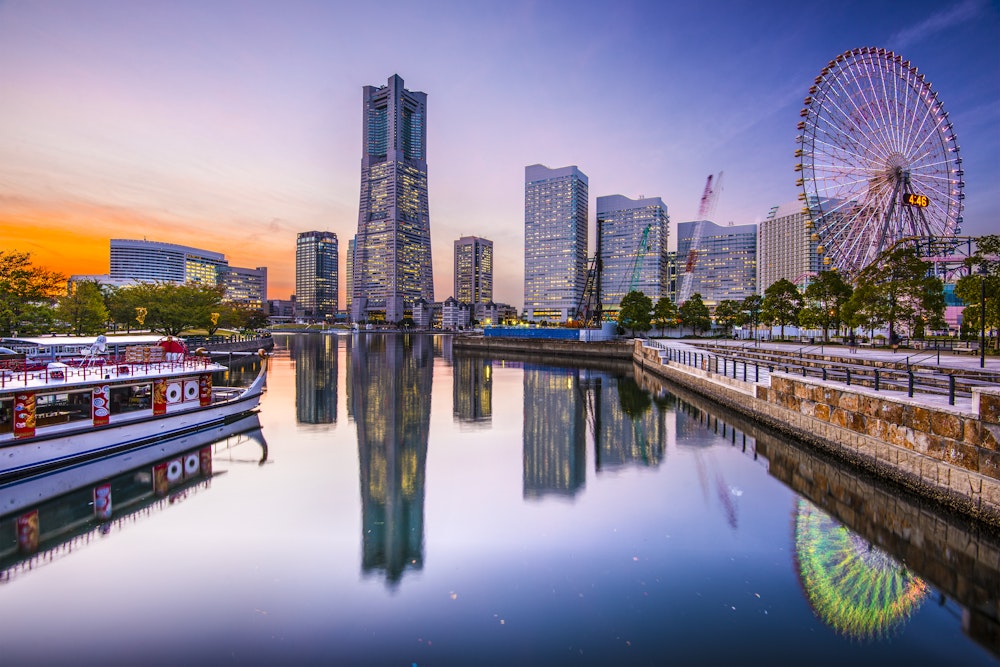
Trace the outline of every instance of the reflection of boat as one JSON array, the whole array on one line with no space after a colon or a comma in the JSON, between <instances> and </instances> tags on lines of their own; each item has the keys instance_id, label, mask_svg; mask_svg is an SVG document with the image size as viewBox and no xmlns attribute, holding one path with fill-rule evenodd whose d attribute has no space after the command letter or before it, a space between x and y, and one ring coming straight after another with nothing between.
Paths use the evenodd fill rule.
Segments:
<instances>
[{"instance_id":1,"label":"reflection of boat","mask_svg":"<svg viewBox=\"0 0 1000 667\"><path fill-rule=\"evenodd\" d=\"M206 487L212 475L213 451L253 442L265 448L257 414L251 413L231 423L168 439L123 453L13 482L0 486L0 571L0 581L74 551L94 537L134 523L136 515L167 507L195 490Z\"/></svg>"},{"instance_id":2,"label":"reflection of boat","mask_svg":"<svg viewBox=\"0 0 1000 667\"><path fill-rule=\"evenodd\" d=\"M126 347L124 354L95 357L78 364L52 362L39 369L9 364L0 377L0 482L150 444L165 437L175 437L208 427L225 424L256 408L265 384L266 362L249 386L237 391L212 386L212 374L226 369L206 356L177 353L162 345Z\"/></svg>"}]
</instances>

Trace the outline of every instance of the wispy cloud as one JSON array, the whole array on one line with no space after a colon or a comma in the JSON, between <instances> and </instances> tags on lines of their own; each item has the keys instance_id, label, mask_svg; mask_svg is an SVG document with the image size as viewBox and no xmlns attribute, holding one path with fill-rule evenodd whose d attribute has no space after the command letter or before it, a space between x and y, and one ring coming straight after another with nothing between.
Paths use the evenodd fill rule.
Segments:
<instances>
[{"instance_id":1,"label":"wispy cloud","mask_svg":"<svg viewBox=\"0 0 1000 667\"><path fill-rule=\"evenodd\" d=\"M901 30L890 37L888 43L893 50L899 50L930 37L937 33L973 19L984 9L988 8L989 0L965 0L965 1L945 9L930 16L920 23Z\"/></svg>"}]
</instances>

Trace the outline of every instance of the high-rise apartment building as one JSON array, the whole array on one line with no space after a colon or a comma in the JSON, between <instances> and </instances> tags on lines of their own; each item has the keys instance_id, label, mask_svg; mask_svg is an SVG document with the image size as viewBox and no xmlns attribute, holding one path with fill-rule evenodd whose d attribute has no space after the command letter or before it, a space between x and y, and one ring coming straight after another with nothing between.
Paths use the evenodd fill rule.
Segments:
<instances>
[{"instance_id":1,"label":"high-rise apartment building","mask_svg":"<svg viewBox=\"0 0 1000 667\"><path fill-rule=\"evenodd\" d=\"M111 284L127 285L137 282L195 283L213 286L220 283L222 274L228 267L228 263L222 253L173 244L146 240L110 239L110 269L109 276Z\"/></svg>"},{"instance_id":2,"label":"high-rise apartment building","mask_svg":"<svg viewBox=\"0 0 1000 667\"><path fill-rule=\"evenodd\" d=\"M493 242L487 239L473 236L465 236L454 241L454 296L460 302L474 306L491 301L493 297Z\"/></svg>"},{"instance_id":3,"label":"high-rise apartment building","mask_svg":"<svg viewBox=\"0 0 1000 667\"><path fill-rule=\"evenodd\" d=\"M669 219L666 205L657 197L634 200L621 195L597 197L597 216L598 250L602 265L601 288L601 303L604 310L618 311L622 298L631 290L640 291L655 302L667 293L668 285L667 245Z\"/></svg>"},{"instance_id":4,"label":"high-rise apartment building","mask_svg":"<svg viewBox=\"0 0 1000 667\"><path fill-rule=\"evenodd\" d=\"M575 165L553 169L537 164L525 167L525 225L524 308L529 319L538 320L563 321L575 316L586 286L588 231L588 179Z\"/></svg>"},{"instance_id":5,"label":"high-rise apartment building","mask_svg":"<svg viewBox=\"0 0 1000 667\"><path fill-rule=\"evenodd\" d=\"M689 266L691 270L691 285L687 296L698 293L707 305L713 306L724 300L742 300L757 293L756 278L757 246L757 226L753 224L721 226L709 221L679 223L677 227L678 242L677 249L677 280L681 282L688 279L686 275ZM690 253L695 232L700 236L695 252Z\"/></svg>"},{"instance_id":6,"label":"high-rise apartment building","mask_svg":"<svg viewBox=\"0 0 1000 667\"><path fill-rule=\"evenodd\" d=\"M348 242L348 247L345 270L346 284L345 295L346 301L345 308L348 313L352 312L353 291L354 259L356 244L356 237L352 237Z\"/></svg>"},{"instance_id":7,"label":"high-rise apartment building","mask_svg":"<svg viewBox=\"0 0 1000 667\"><path fill-rule=\"evenodd\" d=\"M323 231L310 231L297 234L296 255L296 300L297 308L304 317L314 320L323 320L333 317L338 311L338 296L339 286L338 265L339 257L337 237L335 233Z\"/></svg>"},{"instance_id":8,"label":"high-rise apartment building","mask_svg":"<svg viewBox=\"0 0 1000 667\"><path fill-rule=\"evenodd\" d=\"M770 286L782 278L789 280L801 288L819 271L820 261L817 253L818 239L808 225L810 221L809 209L799 200L772 208L765 219L758 225L757 240L757 293L762 294Z\"/></svg>"},{"instance_id":9,"label":"high-rise apartment building","mask_svg":"<svg viewBox=\"0 0 1000 667\"><path fill-rule=\"evenodd\" d=\"M397 323L418 299L434 302L428 198L426 150L426 93L405 90L401 77L393 75L384 87L365 86L363 90L363 146L359 218L353 262L352 317L355 321L383 319Z\"/></svg>"}]
</instances>

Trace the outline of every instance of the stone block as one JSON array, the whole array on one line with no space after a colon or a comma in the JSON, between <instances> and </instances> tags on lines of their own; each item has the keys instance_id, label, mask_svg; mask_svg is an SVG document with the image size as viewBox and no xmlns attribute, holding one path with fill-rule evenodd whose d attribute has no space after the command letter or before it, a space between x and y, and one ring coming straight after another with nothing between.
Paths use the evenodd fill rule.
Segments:
<instances>
[{"instance_id":1,"label":"stone block","mask_svg":"<svg viewBox=\"0 0 1000 667\"><path fill-rule=\"evenodd\" d=\"M811 399L812 393L812 387L798 382L795 382L793 392L795 397L802 399Z\"/></svg>"},{"instance_id":2,"label":"stone block","mask_svg":"<svg viewBox=\"0 0 1000 667\"><path fill-rule=\"evenodd\" d=\"M991 391L983 391L979 393L979 416L983 421L995 424L1000 423L1000 392L995 393Z\"/></svg>"},{"instance_id":3,"label":"stone block","mask_svg":"<svg viewBox=\"0 0 1000 667\"><path fill-rule=\"evenodd\" d=\"M931 431L933 434L957 440L962 438L964 430L962 420L957 415L941 412L934 412L931 417Z\"/></svg>"},{"instance_id":4,"label":"stone block","mask_svg":"<svg viewBox=\"0 0 1000 667\"><path fill-rule=\"evenodd\" d=\"M996 480L1000 480L1000 453L980 448L978 449L979 457L979 472L983 475Z\"/></svg>"},{"instance_id":5,"label":"stone block","mask_svg":"<svg viewBox=\"0 0 1000 667\"><path fill-rule=\"evenodd\" d=\"M891 423L899 424L903 423L903 405L890 400L879 400L879 414L881 418Z\"/></svg>"},{"instance_id":6,"label":"stone block","mask_svg":"<svg viewBox=\"0 0 1000 667\"><path fill-rule=\"evenodd\" d=\"M833 410L830 419L830 423L841 428L847 428L850 417L850 414L839 408Z\"/></svg>"},{"instance_id":7,"label":"stone block","mask_svg":"<svg viewBox=\"0 0 1000 667\"><path fill-rule=\"evenodd\" d=\"M914 430L913 433L913 449L918 452L927 455L930 451L930 443L932 436L926 432Z\"/></svg>"},{"instance_id":8,"label":"stone block","mask_svg":"<svg viewBox=\"0 0 1000 667\"><path fill-rule=\"evenodd\" d=\"M979 452L978 448L956 441L954 441L947 445L945 453L945 462L973 472L978 472L979 464Z\"/></svg>"},{"instance_id":9,"label":"stone block","mask_svg":"<svg viewBox=\"0 0 1000 667\"><path fill-rule=\"evenodd\" d=\"M912 425L914 429L928 433L931 431L931 412L926 408L914 405L912 413Z\"/></svg>"},{"instance_id":10,"label":"stone block","mask_svg":"<svg viewBox=\"0 0 1000 667\"><path fill-rule=\"evenodd\" d=\"M813 415L814 417L827 423L830 420L831 410L829 405L824 403L818 403L814 406Z\"/></svg>"},{"instance_id":11,"label":"stone block","mask_svg":"<svg viewBox=\"0 0 1000 667\"><path fill-rule=\"evenodd\" d=\"M816 403L808 398L802 398L799 403L799 410L801 414L806 416L813 417Z\"/></svg>"},{"instance_id":12,"label":"stone block","mask_svg":"<svg viewBox=\"0 0 1000 667\"><path fill-rule=\"evenodd\" d=\"M978 446L982 446L982 429L978 420L969 418L963 418L963 433L962 440L967 443Z\"/></svg>"},{"instance_id":13,"label":"stone block","mask_svg":"<svg viewBox=\"0 0 1000 667\"><path fill-rule=\"evenodd\" d=\"M848 411L855 412L859 410L859 405L860 403L858 395L852 392L845 391L840 393L838 403L838 407Z\"/></svg>"}]
</instances>

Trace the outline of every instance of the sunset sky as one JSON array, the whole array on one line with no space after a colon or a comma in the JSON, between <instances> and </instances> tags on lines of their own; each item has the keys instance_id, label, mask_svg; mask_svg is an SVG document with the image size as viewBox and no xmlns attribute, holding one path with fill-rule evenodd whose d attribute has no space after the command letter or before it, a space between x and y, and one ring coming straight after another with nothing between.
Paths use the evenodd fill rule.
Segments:
<instances>
[{"instance_id":1,"label":"sunset sky","mask_svg":"<svg viewBox=\"0 0 1000 667\"><path fill-rule=\"evenodd\" d=\"M34 262L68 274L108 272L109 238L146 238L223 252L232 266L268 266L270 298L287 298L294 290L294 238L299 231L330 230L340 239L342 270L348 241L356 231L360 176L362 88L399 73L408 88L428 94L428 165L436 298L452 296L453 241L461 235L482 235L496 243L495 300L520 306L523 298L523 177L526 164L576 165L589 176L592 220L597 195L662 196L674 224L694 219L707 174L725 173L715 218L719 224L757 222L774 206L795 199L795 127L806 91L829 60L852 47L877 46L894 50L924 72L949 113L961 147L966 186L964 234L1000 233L1000 5L994 0L883 2L590 1L421 2L68 0L0 0L0 248L31 252Z\"/></svg>"}]
</instances>

